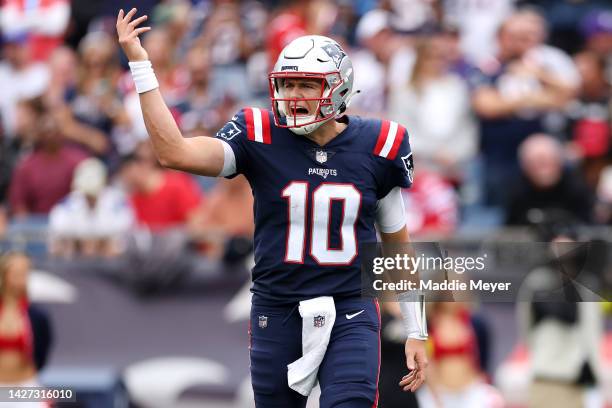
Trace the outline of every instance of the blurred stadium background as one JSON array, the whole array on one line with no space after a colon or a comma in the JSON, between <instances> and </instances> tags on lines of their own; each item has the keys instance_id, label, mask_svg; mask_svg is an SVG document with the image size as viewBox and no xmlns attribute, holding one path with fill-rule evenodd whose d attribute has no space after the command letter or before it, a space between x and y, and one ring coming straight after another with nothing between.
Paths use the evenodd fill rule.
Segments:
<instances>
[{"instance_id":1,"label":"blurred stadium background","mask_svg":"<svg viewBox=\"0 0 612 408\"><path fill-rule=\"evenodd\" d=\"M23 378L23 361L15 361L0 341L0 384L35 381L48 386L65 386L76 390L80 407L249 407L248 348L249 268L252 262L252 199L245 179L217 180L160 169L147 142L147 135L126 61L118 47L114 27L117 9L135 7L148 16L153 29L143 39L167 102L185 136L212 135L242 106L269 107L267 71L284 45L301 34L324 34L339 40L354 61L358 94L351 107L352 114L396 120L407 127L416 160L414 188L404 192L409 229L414 239L469 243L491 240L527 242L552 240L559 235L580 241L612 239L612 6L607 0L305 0L299 1L157 0L1 0L2 59L0 63L0 241L2 252L23 251L32 263L0 262L3 295L7 292L9 271L27 272L33 334L37 372ZM516 303L430 305L432 367L427 388L418 392L420 407L612 407L612 329L609 302L530 310L533 325L525 322ZM393 382L401 376L401 349L393 307L388 308L384 322L383 376ZM383 398L382 408L414 407L414 402ZM9 317L0 318L0 337Z\"/></svg>"}]
</instances>

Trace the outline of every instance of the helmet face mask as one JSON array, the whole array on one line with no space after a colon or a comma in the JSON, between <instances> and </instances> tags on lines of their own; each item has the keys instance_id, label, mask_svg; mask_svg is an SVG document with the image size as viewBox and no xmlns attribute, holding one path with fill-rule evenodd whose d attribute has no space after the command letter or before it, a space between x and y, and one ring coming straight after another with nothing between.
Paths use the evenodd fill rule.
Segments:
<instances>
[{"instance_id":1,"label":"helmet face mask","mask_svg":"<svg viewBox=\"0 0 612 408\"><path fill-rule=\"evenodd\" d=\"M283 72L274 72L270 74L270 91L275 121L277 126L293 129L319 123L320 124L331 119L336 116L332 101L329 96L332 92L343 84L340 74L338 71L325 74L313 73ZM320 83L320 88L316 97L288 97L283 89L286 80L292 80L297 82L296 86L305 81Z\"/></svg>"},{"instance_id":2,"label":"helmet face mask","mask_svg":"<svg viewBox=\"0 0 612 408\"><path fill-rule=\"evenodd\" d=\"M312 132L324 123L334 118L346 110L351 93L353 78L352 63L336 42L326 37L318 36L305 36L297 39L285 47L269 77L269 87L275 123L277 126L287 128L297 134L307 134ZM298 93L298 97L284 89L285 81L291 81L292 86L298 86L305 82L320 81L320 91L316 95L308 89Z\"/></svg>"}]
</instances>

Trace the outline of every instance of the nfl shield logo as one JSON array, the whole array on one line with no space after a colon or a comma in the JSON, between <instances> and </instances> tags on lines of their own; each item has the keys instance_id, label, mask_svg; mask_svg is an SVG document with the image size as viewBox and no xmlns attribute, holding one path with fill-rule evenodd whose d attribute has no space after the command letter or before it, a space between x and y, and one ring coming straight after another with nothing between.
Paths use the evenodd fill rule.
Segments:
<instances>
[{"instance_id":1,"label":"nfl shield logo","mask_svg":"<svg viewBox=\"0 0 612 408\"><path fill-rule=\"evenodd\" d=\"M320 163L324 163L326 162L328 158L327 156L327 152L323 151L316 151L315 156L316 161Z\"/></svg>"},{"instance_id":2,"label":"nfl shield logo","mask_svg":"<svg viewBox=\"0 0 612 408\"><path fill-rule=\"evenodd\" d=\"M266 316L260 315L259 318L258 322L259 328L265 329L267 327L268 321L268 317Z\"/></svg>"},{"instance_id":3,"label":"nfl shield logo","mask_svg":"<svg viewBox=\"0 0 612 408\"><path fill-rule=\"evenodd\" d=\"M323 327L325 323L325 316L315 316L314 319L314 327Z\"/></svg>"}]
</instances>

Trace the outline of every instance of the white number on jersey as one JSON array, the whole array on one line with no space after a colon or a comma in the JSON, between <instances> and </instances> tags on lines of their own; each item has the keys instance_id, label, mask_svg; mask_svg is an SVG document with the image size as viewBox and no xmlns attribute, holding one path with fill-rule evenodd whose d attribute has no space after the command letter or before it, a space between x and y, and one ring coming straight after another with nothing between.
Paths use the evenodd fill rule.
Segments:
<instances>
[{"instance_id":1,"label":"white number on jersey","mask_svg":"<svg viewBox=\"0 0 612 408\"><path fill-rule=\"evenodd\" d=\"M361 194L352 184L336 183L323 183L312 192L311 209L312 213L311 226L310 254L319 265L346 265L351 263L357 254L357 241L355 227L361 203ZM308 206L308 183L296 181L289 184L282 192L282 197L288 199L288 226L285 261L289 263L303 263L306 243L306 217ZM342 219L340 229L340 248L330 248L330 240L331 210L333 201L342 201Z\"/></svg>"}]
</instances>

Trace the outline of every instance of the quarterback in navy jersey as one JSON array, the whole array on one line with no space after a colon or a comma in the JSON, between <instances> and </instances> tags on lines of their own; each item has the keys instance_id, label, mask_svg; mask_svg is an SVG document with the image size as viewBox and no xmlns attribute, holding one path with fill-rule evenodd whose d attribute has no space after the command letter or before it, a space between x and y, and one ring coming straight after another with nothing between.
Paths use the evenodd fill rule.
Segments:
<instances>
[{"instance_id":1,"label":"quarterback in navy jersey","mask_svg":"<svg viewBox=\"0 0 612 408\"><path fill-rule=\"evenodd\" d=\"M224 172L228 177L243 173L251 185L255 199L254 209L255 223L255 266L253 270L253 283L254 303L269 305L291 304L323 294L338 297L361 297L361 267L358 250L358 244L377 241L375 223L379 201L397 187L410 187L412 160L406 129L394 122L362 119L355 116L345 116L340 120L346 125L343 131L324 146L284 128L275 126L272 112L256 108L245 108L221 129L215 136L230 145L233 165Z\"/></svg>"},{"instance_id":2,"label":"quarterback in navy jersey","mask_svg":"<svg viewBox=\"0 0 612 408\"><path fill-rule=\"evenodd\" d=\"M380 315L378 301L361 297L359 245L377 241L377 225L382 241L399 243L409 241L400 189L411 186L413 168L408 133L399 123L343 115L354 93L352 89L354 72L350 59L335 41L323 36L302 36L285 47L270 75L271 109L243 108L213 137L183 138L160 94L152 66L137 36L150 28L139 26L147 17L133 18L137 10L133 9L126 14L121 10L117 18L117 30L120 43L129 60L145 121L155 151L162 166L204 175L231 177L242 173L250 183L254 196L255 234L255 266L253 270L253 299L249 333L252 382L256 407L303 407L314 384L318 382L321 388L320 407L368 408L377 406L380 363ZM415 391L424 381L427 362L424 349L426 332L421 302L401 302L407 332L406 360L409 371L398 383L405 391Z\"/></svg>"}]
</instances>

